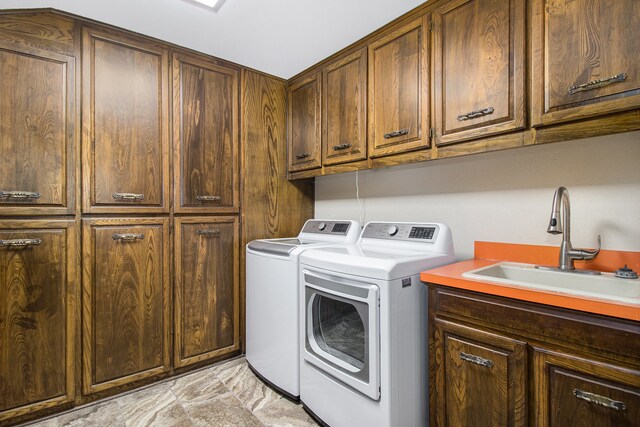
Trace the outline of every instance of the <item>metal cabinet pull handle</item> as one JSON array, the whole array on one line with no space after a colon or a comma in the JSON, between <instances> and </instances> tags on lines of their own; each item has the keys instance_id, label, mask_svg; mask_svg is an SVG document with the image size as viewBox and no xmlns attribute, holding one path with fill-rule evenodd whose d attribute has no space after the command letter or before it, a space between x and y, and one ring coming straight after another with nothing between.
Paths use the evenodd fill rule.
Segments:
<instances>
[{"instance_id":1,"label":"metal cabinet pull handle","mask_svg":"<svg viewBox=\"0 0 640 427\"><path fill-rule=\"evenodd\" d=\"M131 242L144 239L145 235L141 233L140 234L136 234L130 233L132 234L113 234L112 236L113 240L124 242Z\"/></svg>"},{"instance_id":2,"label":"metal cabinet pull handle","mask_svg":"<svg viewBox=\"0 0 640 427\"><path fill-rule=\"evenodd\" d=\"M601 406L619 411L626 411L626 406L623 402L610 399L610 398L581 390L577 389L573 389L573 393L576 398Z\"/></svg>"},{"instance_id":3,"label":"metal cabinet pull handle","mask_svg":"<svg viewBox=\"0 0 640 427\"><path fill-rule=\"evenodd\" d=\"M627 77L627 73L621 73L607 78L594 80L584 84L571 86L568 90L568 93L572 95L579 92L585 91L592 90L606 86L613 83L619 82L623 82Z\"/></svg>"},{"instance_id":4,"label":"metal cabinet pull handle","mask_svg":"<svg viewBox=\"0 0 640 427\"><path fill-rule=\"evenodd\" d=\"M492 114L495 111L493 107L489 107L483 109L471 111L471 112L457 116L457 120L460 121L468 120Z\"/></svg>"},{"instance_id":5,"label":"metal cabinet pull handle","mask_svg":"<svg viewBox=\"0 0 640 427\"><path fill-rule=\"evenodd\" d=\"M5 197L11 199L37 199L41 197L41 194L37 192L19 191L4 191L0 190L0 197Z\"/></svg>"},{"instance_id":6,"label":"metal cabinet pull handle","mask_svg":"<svg viewBox=\"0 0 640 427\"><path fill-rule=\"evenodd\" d=\"M353 145L349 143L342 143L344 144L335 145L332 147L334 151L335 150L343 150L351 147Z\"/></svg>"},{"instance_id":7,"label":"metal cabinet pull handle","mask_svg":"<svg viewBox=\"0 0 640 427\"><path fill-rule=\"evenodd\" d=\"M400 136L406 135L409 133L409 129L400 129L402 130L398 130L388 133L386 133L383 135L384 139L388 139Z\"/></svg>"},{"instance_id":8,"label":"metal cabinet pull handle","mask_svg":"<svg viewBox=\"0 0 640 427\"><path fill-rule=\"evenodd\" d=\"M304 153L295 155L295 158L299 160L304 159L310 157L310 153L306 152Z\"/></svg>"},{"instance_id":9,"label":"metal cabinet pull handle","mask_svg":"<svg viewBox=\"0 0 640 427\"><path fill-rule=\"evenodd\" d=\"M474 355L461 352L460 351L459 355L460 359L472 363L483 366L489 368L493 367L493 361Z\"/></svg>"},{"instance_id":10,"label":"metal cabinet pull handle","mask_svg":"<svg viewBox=\"0 0 640 427\"><path fill-rule=\"evenodd\" d=\"M209 195L200 195L196 196L196 198L198 201L217 202L221 201L221 196Z\"/></svg>"},{"instance_id":11,"label":"metal cabinet pull handle","mask_svg":"<svg viewBox=\"0 0 640 427\"><path fill-rule=\"evenodd\" d=\"M112 196L114 199L123 200L143 200L145 196L143 195L145 194L127 193L113 193Z\"/></svg>"},{"instance_id":12,"label":"metal cabinet pull handle","mask_svg":"<svg viewBox=\"0 0 640 427\"><path fill-rule=\"evenodd\" d=\"M221 233L222 232L218 229L214 229L212 230L198 230L197 229L196 234L200 236L205 236L210 237L219 236Z\"/></svg>"},{"instance_id":13,"label":"metal cabinet pull handle","mask_svg":"<svg viewBox=\"0 0 640 427\"><path fill-rule=\"evenodd\" d=\"M36 246L41 244L42 240L38 238L33 239L20 239L4 240L0 240L0 247L17 248L24 248L30 246Z\"/></svg>"}]
</instances>

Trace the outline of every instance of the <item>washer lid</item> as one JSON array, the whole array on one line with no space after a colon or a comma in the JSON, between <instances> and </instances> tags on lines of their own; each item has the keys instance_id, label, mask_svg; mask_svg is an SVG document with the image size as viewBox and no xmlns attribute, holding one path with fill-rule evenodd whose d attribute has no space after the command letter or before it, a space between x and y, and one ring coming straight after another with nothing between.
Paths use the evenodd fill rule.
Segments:
<instances>
[{"instance_id":1,"label":"washer lid","mask_svg":"<svg viewBox=\"0 0 640 427\"><path fill-rule=\"evenodd\" d=\"M269 253L282 256L290 256L291 252L298 247L310 244L321 243L317 241L303 241L296 238L287 238L283 239L267 239L251 241L247 246L250 249L257 252Z\"/></svg>"}]
</instances>

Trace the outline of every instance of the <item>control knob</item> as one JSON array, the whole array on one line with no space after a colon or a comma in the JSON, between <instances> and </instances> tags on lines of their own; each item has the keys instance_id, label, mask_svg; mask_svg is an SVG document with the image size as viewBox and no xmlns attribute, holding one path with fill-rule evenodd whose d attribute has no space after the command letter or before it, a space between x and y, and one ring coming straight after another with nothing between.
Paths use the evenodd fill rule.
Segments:
<instances>
[{"instance_id":1,"label":"control knob","mask_svg":"<svg viewBox=\"0 0 640 427\"><path fill-rule=\"evenodd\" d=\"M389 236L393 236L397 234L398 230L398 227L394 225L392 225L387 228L387 232Z\"/></svg>"},{"instance_id":2,"label":"control knob","mask_svg":"<svg viewBox=\"0 0 640 427\"><path fill-rule=\"evenodd\" d=\"M326 228L326 224L323 222L318 224L318 228L321 232L322 231Z\"/></svg>"}]
</instances>

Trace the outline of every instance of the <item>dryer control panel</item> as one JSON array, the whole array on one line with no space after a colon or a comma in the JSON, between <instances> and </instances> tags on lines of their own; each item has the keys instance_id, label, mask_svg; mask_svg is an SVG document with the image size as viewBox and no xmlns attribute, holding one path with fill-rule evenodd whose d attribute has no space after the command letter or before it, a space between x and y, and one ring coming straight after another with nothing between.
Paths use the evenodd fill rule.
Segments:
<instances>
[{"instance_id":1,"label":"dryer control panel","mask_svg":"<svg viewBox=\"0 0 640 427\"><path fill-rule=\"evenodd\" d=\"M410 241L429 242L433 243L437 239L439 228L438 224L414 223L372 223L366 225L362 233L361 238L370 238L390 240Z\"/></svg>"},{"instance_id":2,"label":"dryer control panel","mask_svg":"<svg viewBox=\"0 0 640 427\"><path fill-rule=\"evenodd\" d=\"M330 235L346 236L351 228L352 224L351 222L323 220L310 220L305 223L301 233L312 233Z\"/></svg>"}]
</instances>

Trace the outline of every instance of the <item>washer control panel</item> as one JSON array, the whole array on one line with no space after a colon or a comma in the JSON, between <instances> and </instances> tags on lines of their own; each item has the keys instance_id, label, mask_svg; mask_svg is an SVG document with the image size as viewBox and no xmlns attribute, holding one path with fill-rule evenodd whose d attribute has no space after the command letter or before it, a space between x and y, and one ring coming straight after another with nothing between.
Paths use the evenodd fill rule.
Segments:
<instances>
[{"instance_id":1,"label":"washer control panel","mask_svg":"<svg viewBox=\"0 0 640 427\"><path fill-rule=\"evenodd\" d=\"M335 221L315 220L311 220L306 222L302 230L302 233L309 233L324 234L337 235L346 236L351 226L350 222Z\"/></svg>"},{"instance_id":2,"label":"washer control panel","mask_svg":"<svg viewBox=\"0 0 640 427\"><path fill-rule=\"evenodd\" d=\"M368 223L362 233L361 238L368 238L392 240L431 242L435 242L437 238L439 228L437 224L414 223Z\"/></svg>"}]
</instances>

